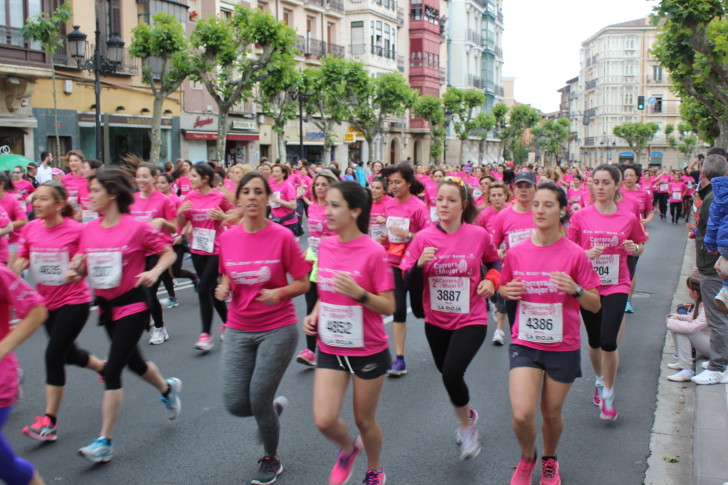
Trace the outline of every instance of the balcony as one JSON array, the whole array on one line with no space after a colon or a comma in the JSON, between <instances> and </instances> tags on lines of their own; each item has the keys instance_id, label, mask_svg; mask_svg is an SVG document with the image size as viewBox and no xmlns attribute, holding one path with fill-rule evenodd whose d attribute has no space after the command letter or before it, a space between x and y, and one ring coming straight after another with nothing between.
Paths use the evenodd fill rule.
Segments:
<instances>
[{"instance_id":1,"label":"balcony","mask_svg":"<svg viewBox=\"0 0 728 485\"><path fill-rule=\"evenodd\" d=\"M668 84L668 82L666 81L661 77L657 79L650 77L647 78L647 83L650 84Z\"/></svg>"},{"instance_id":2,"label":"balcony","mask_svg":"<svg viewBox=\"0 0 728 485\"><path fill-rule=\"evenodd\" d=\"M501 58L503 57L503 52L501 47L497 46L494 49L496 57Z\"/></svg>"},{"instance_id":3,"label":"balcony","mask_svg":"<svg viewBox=\"0 0 728 485\"><path fill-rule=\"evenodd\" d=\"M353 44L349 45L349 54L353 56L360 56L366 53L368 45L366 44Z\"/></svg>"},{"instance_id":4,"label":"balcony","mask_svg":"<svg viewBox=\"0 0 728 485\"><path fill-rule=\"evenodd\" d=\"M445 68L440 68L440 81L444 83L447 82L447 69Z\"/></svg>"},{"instance_id":5,"label":"balcony","mask_svg":"<svg viewBox=\"0 0 728 485\"><path fill-rule=\"evenodd\" d=\"M327 52L326 47L326 43L320 40L312 38L308 38L299 35L297 38L296 47L304 57L309 58L319 59L325 56Z\"/></svg>"},{"instance_id":6,"label":"balcony","mask_svg":"<svg viewBox=\"0 0 728 485\"><path fill-rule=\"evenodd\" d=\"M471 86L478 89L482 88L482 83L480 78L470 74L467 77L467 85Z\"/></svg>"},{"instance_id":7,"label":"balcony","mask_svg":"<svg viewBox=\"0 0 728 485\"><path fill-rule=\"evenodd\" d=\"M495 95L495 83L492 81L483 79L482 83L482 87L486 93L487 94L491 95Z\"/></svg>"},{"instance_id":8,"label":"balcony","mask_svg":"<svg viewBox=\"0 0 728 485\"><path fill-rule=\"evenodd\" d=\"M405 13L403 8L397 8L397 20L400 25L403 25L404 23L405 17Z\"/></svg>"},{"instance_id":9,"label":"balcony","mask_svg":"<svg viewBox=\"0 0 728 485\"><path fill-rule=\"evenodd\" d=\"M482 35L475 31L471 29L468 29L466 35L466 40L480 47L484 46L483 45L483 42Z\"/></svg>"},{"instance_id":10,"label":"balcony","mask_svg":"<svg viewBox=\"0 0 728 485\"><path fill-rule=\"evenodd\" d=\"M398 57L397 55L397 66L398 70L400 73L404 73L405 71L405 65L404 56L399 55Z\"/></svg>"},{"instance_id":11,"label":"balcony","mask_svg":"<svg viewBox=\"0 0 728 485\"><path fill-rule=\"evenodd\" d=\"M344 11L343 0L304 0L305 5L311 5L319 7L325 10L331 10L339 14L343 15Z\"/></svg>"},{"instance_id":12,"label":"balcony","mask_svg":"<svg viewBox=\"0 0 728 485\"><path fill-rule=\"evenodd\" d=\"M368 53L375 56L393 60L397 59L399 69L401 61L401 67L400 72L404 71L404 56L397 56L393 47L388 49L382 46L371 45L367 44L350 44L348 47L349 55L359 57Z\"/></svg>"},{"instance_id":13,"label":"balcony","mask_svg":"<svg viewBox=\"0 0 728 485\"><path fill-rule=\"evenodd\" d=\"M498 12L497 19L498 23L502 24L500 25L504 24L504 16L502 10L499 10Z\"/></svg>"},{"instance_id":14,"label":"balcony","mask_svg":"<svg viewBox=\"0 0 728 485\"><path fill-rule=\"evenodd\" d=\"M326 43L326 50L327 54L333 57L338 58L344 58L346 53L346 49L344 46L332 43Z\"/></svg>"},{"instance_id":15,"label":"balcony","mask_svg":"<svg viewBox=\"0 0 728 485\"><path fill-rule=\"evenodd\" d=\"M502 85L497 85L495 88L495 92L497 96L503 97L504 95L504 89Z\"/></svg>"},{"instance_id":16,"label":"balcony","mask_svg":"<svg viewBox=\"0 0 728 485\"><path fill-rule=\"evenodd\" d=\"M585 91L588 91L596 88L598 81L597 79L592 79L594 80L588 81L585 85Z\"/></svg>"},{"instance_id":17,"label":"balcony","mask_svg":"<svg viewBox=\"0 0 728 485\"><path fill-rule=\"evenodd\" d=\"M584 145L587 146L595 146L596 144L596 137L586 137L585 140Z\"/></svg>"}]
</instances>

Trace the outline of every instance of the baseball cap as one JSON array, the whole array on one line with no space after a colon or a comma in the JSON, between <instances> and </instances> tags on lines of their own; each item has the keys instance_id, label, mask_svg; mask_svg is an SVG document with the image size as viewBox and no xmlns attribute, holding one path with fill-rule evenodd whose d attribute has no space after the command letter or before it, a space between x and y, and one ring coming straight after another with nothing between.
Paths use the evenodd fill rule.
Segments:
<instances>
[{"instance_id":1,"label":"baseball cap","mask_svg":"<svg viewBox=\"0 0 728 485\"><path fill-rule=\"evenodd\" d=\"M526 182L532 185L536 185L536 179L534 173L526 171L522 171L517 174L514 181L514 185L520 182Z\"/></svg>"},{"instance_id":2,"label":"baseball cap","mask_svg":"<svg viewBox=\"0 0 728 485\"><path fill-rule=\"evenodd\" d=\"M29 168L38 168L38 164L34 162L29 162L26 167Z\"/></svg>"},{"instance_id":3,"label":"baseball cap","mask_svg":"<svg viewBox=\"0 0 728 485\"><path fill-rule=\"evenodd\" d=\"M466 173L470 173L472 172L472 168L471 166L466 164L465 166L464 164L464 170Z\"/></svg>"},{"instance_id":4,"label":"baseball cap","mask_svg":"<svg viewBox=\"0 0 728 485\"><path fill-rule=\"evenodd\" d=\"M514 162L510 161L506 162L505 161L505 165L510 167L514 167Z\"/></svg>"}]
</instances>

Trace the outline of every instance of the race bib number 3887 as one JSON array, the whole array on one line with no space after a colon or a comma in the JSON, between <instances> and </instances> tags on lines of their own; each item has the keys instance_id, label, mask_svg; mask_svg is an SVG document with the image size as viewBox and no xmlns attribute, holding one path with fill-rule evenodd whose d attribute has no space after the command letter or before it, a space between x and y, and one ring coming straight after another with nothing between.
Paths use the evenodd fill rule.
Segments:
<instances>
[{"instance_id":1,"label":"race bib number 3887","mask_svg":"<svg viewBox=\"0 0 728 485\"><path fill-rule=\"evenodd\" d=\"M432 310L450 313L466 314L470 312L470 279L466 277L437 276L429 278L429 291Z\"/></svg>"}]
</instances>

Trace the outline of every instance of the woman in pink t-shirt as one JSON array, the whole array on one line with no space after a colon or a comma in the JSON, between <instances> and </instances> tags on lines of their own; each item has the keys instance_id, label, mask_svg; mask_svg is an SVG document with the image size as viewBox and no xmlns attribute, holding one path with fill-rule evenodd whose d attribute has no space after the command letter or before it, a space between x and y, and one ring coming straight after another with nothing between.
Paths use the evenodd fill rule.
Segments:
<instances>
[{"instance_id":1,"label":"woman in pink t-shirt","mask_svg":"<svg viewBox=\"0 0 728 485\"><path fill-rule=\"evenodd\" d=\"M62 185L54 182L48 182L38 187L34 195L33 209L37 218L23 227L19 243L19 254L13 269L19 275L28 267L49 312L45 325L49 338L45 353L46 379L46 404L45 413L36 419L32 425L23 428L22 432L31 438L41 441L55 441L57 437L57 421L66 382L65 365L71 364L99 372L103 371L103 363L87 351L76 346L75 341L84 327L89 316L91 297L86 280L71 283L66 280L70 260L76 255L83 225L73 220L74 208L66 201L66 192Z\"/></svg>"},{"instance_id":2,"label":"woman in pink t-shirt","mask_svg":"<svg viewBox=\"0 0 728 485\"><path fill-rule=\"evenodd\" d=\"M5 211L12 221L13 231L8 236L8 248L7 263L11 268L17 256L17 243L20 234L20 230L28 221L28 216L25 209L17 199L12 194L14 186L5 172L0 172L0 207Z\"/></svg>"},{"instance_id":3,"label":"woman in pink t-shirt","mask_svg":"<svg viewBox=\"0 0 728 485\"><path fill-rule=\"evenodd\" d=\"M149 224L170 244L172 240L172 234L177 233L177 212L172 200L156 190L155 179L159 173L159 169L151 163L141 163L136 167L135 178L136 185L139 190L135 195L135 200L130 209L132 217ZM170 271L164 271L159 278L148 290L148 300L151 304L151 313L154 326L150 333L149 345L158 345L163 343L170 338L164 324L162 308L157 293L162 280L166 279L165 287L173 286ZM155 254L149 254L146 259L146 269L150 270L158 264L159 256Z\"/></svg>"},{"instance_id":4,"label":"woman in pink t-shirt","mask_svg":"<svg viewBox=\"0 0 728 485\"><path fill-rule=\"evenodd\" d=\"M311 172L308 165L302 165L300 170L298 176L300 182L298 187L296 189L296 212L299 220L299 224L303 225L304 216L308 214L308 205L305 199L311 193L312 183L312 179Z\"/></svg>"},{"instance_id":5,"label":"woman in pink t-shirt","mask_svg":"<svg viewBox=\"0 0 728 485\"><path fill-rule=\"evenodd\" d=\"M469 189L461 179L446 177L440 185L437 198L438 223L419 232L408 248L401 265L402 270L407 271L407 281L418 283L410 286L413 291L415 287L424 287L423 302L425 313L425 334L436 365L440 373L459 422L456 435L460 448L460 460L476 457L481 449L478 430L475 426L478 414L471 406L469 390L464 380L467 368L484 342L487 333L488 313L486 300L492 296L498 287L500 263L498 253L485 229L469 224L476 212ZM483 279L480 266L486 266L489 270Z\"/></svg>"},{"instance_id":6,"label":"woman in pink t-shirt","mask_svg":"<svg viewBox=\"0 0 728 485\"><path fill-rule=\"evenodd\" d=\"M329 169L324 169L317 173L313 180L313 189L311 203L308 208L308 246L305 259L312 262L313 266L309 278L311 284L305 296L307 314L311 313L318 300L317 284L318 272L318 250L321 242L327 237L333 234L329 229L325 213L326 208L325 203L326 194L330 185L339 181ZM306 336L307 348L299 351L296 358L297 362L307 366L316 366L315 354L317 341L315 336Z\"/></svg>"},{"instance_id":7,"label":"woman in pink t-shirt","mask_svg":"<svg viewBox=\"0 0 728 485\"><path fill-rule=\"evenodd\" d=\"M439 184L445 176L445 172L439 168L432 171L430 179L424 183L424 202L428 209L430 221L434 223L437 221L437 212L436 208L437 192L438 186Z\"/></svg>"},{"instance_id":8,"label":"woman in pink t-shirt","mask_svg":"<svg viewBox=\"0 0 728 485\"><path fill-rule=\"evenodd\" d=\"M394 197L385 204L387 234L381 237L380 242L386 243L390 263L393 267L395 278L395 295L396 307L393 317L393 329L396 354L396 358L390 371L390 376L400 376L408 373L404 357L406 334L407 300L407 291L404 285L402 272L399 266L402 258L408 245L416 233L429 226L431 222L425 205L417 196L423 191L424 187L414 176L413 168L407 162L398 165L386 167L381 174L388 178L388 186ZM421 293L410 293L410 301L415 315L421 314Z\"/></svg>"},{"instance_id":9,"label":"woman in pink t-shirt","mask_svg":"<svg viewBox=\"0 0 728 485\"><path fill-rule=\"evenodd\" d=\"M665 221L668 207L669 189L669 185L673 178L666 170L660 170L652 180L652 184L659 206L661 220Z\"/></svg>"},{"instance_id":10,"label":"woman in pink t-shirt","mask_svg":"<svg viewBox=\"0 0 728 485\"><path fill-rule=\"evenodd\" d=\"M477 185L472 185L472 193L474 201L474 205L477 211L481 211L487 208L489 204L488 195L490 185L496 180L488 175L483 175L478 181Z\"/></svg>"},{"instance_id":11,"label":"woman in pink t-shirt","mask_svg":"<svg viewBox=\"0 0 728 485\"><path fill-rule=\"evenodd\" d=\"M581 209L587 205L588 197L588 189L583 183L583 177L578 173L572 176L571 185L567 191L567 199L569 203L569 211L575 212Z\"/></svg>"},{"instance_id":12,"label":"woman in pink t-shirt","mask_svg":"<svg viewBox=\"0 0 728 485\"><path fill-rule=\"evenodd\" d=\"M596 312L601 308L597 288L600 282L583 250L563 236L561 227L568 220L567 199L562 189L552 182L540 184L534 198L532 210L536 231L530 238L510 249L504 262L500 282L500 294L506 299L517 303L516 320L512 326L512 342L510 349L509 392L513 416L513 427L521 447L521 458L511 480L512 484L529 484L537 461L535 416L540 403L543 425L542 483L561 483L556 455L563 426L562 408L569 391L576 378L581 376L580 339L580 307Z\"/></svg>"},{"instance_id":13,"label":"woman in pink t-shirt","mask_svg":"<svg viewBox=\"0 0 728 485\"><path fill-rule=\"evenodd\" d=\"M304 328L308 336L317 335L320 347L313 391L314 422L321 432L340 447L339 455L330 475L329 484L343 485L351 475L356 457L365 449L368 462L365 483L373 485L384 485L385 477L380 460L382 436L376 417L376 410L385 376L392 363L383 318L394 311L393 278L384 248L367 236L371 201L369 193L356 182L339 182L329 187L326 197L326 214L330 228L337 234L321 242L319 265L319 301L314 309L304 320ZM354 414L361 436L353 438L341 416L341 409L350 378L353 382Z\"/></svg>"},{"instance_id":14,"label":"woman in pink t-shirt","mask_svg":"<svg viewBox=\"0 0 728 485\"><path fill-rule=\"evenodd\" d=\"M29 198L35 190L35 188L31 182L23 178L24 173L25 173L22 166L13 167L12 176L12 180L14 187L12 194L21 204L27 214L30 214L32 207L29 203Z\"/></svg>"},{"instance_id":15,"label":"woman in pink t-shirt","mask_svg":"<svg viewBox=\"0 0 728 485\"><path fill-rule=\"evenodd\" d=\"M645 233L636 216L618 208L619 188L621 184L621 173L616 166L603 164L597 167L593 174L595 203L574 215L567 230L567 236L585 250L601 280L599 291L602 302L601 310L597 312L582 310L582 315L588 335L589 353L596 377L594 404L600 406L600 419L617 420L617 415L614 396L614 388L619 364L618 339L631 286L631 279L627 261L629 255L640 256L644 249Z\"/></svg>"},{"instance_id":16,"label":"woman in pink t-shirt","mask_svg":"<svg viewBox=\"0 0 728 485\"><path fill-rule=\"evenodd\" d=\"M214 344L211 334L213 315L213 309L217 312L224 324L227 318L227 308L224 302L213 298L218 276L219 237L223 234L222 225L227 213L235 209L234 205L221 193L213 189L214 170L208 163L201 163L194 166L190 174L190 182L192 190L178 210L178 226L184 228L188 223L191 227L190 239L192 262L199 279L198 292L202 331L194 347L203 352L209 352Z\"/></svg>"},{"instance_id":17,"label":"woman in pink t-shirt","mask_svg":"<svg viewBox=\"0 0 728 485\"><path fill-rule=\"evenodd\" d=\"M175 180L174 189L180 198L184 200L189 193L193 188L191 184L190 177L192 166L190 160L179 160L177 166L172 175Z\"/></svg>"},{"instance_id":18,"label":"woman in pink t-shirt","mask_svg":"<svg viewBox=\"0 0 728 485\"><path fill-rule=\"evenodd\" d=\"M693 197L692 197L695 192L696 183L695 179L691 176L685 171L680 171L681 175L680 180L685 184L687 189L684 195L683 199L683 203L682 212L685 219L685 223L689 223L691 211L693 204Z\"/></svg>"},{"instance_id":19,"label":"woman in pink t-shirt","mask_svg":"<svg viewBox=\"0 0 728 485\"><path fill-rule=\"evenodd\" d=\"M283 397L275 398L280 381L293 356L298 339L297 318L292 299L308 291L310 263L306 262L293 234L288 230L266 219L266 211L271 190L264 176L256 172L251 172L243 177L236 191L237 201L242 211L242 223L222 234L220 238L218 271L223 276L214 293L220 303L231 297L227 318L222 360L224 403L230 414L241 417L254 416L258 424L265 455L259 460L260 468L252 483L272 483L283 470L277 455L279 439L279 416L288 401Z\"/></svg>"},{"instance_id":20,"label":"woman in pink t-shirt","mask_svg":"<svg viewBox=\"0 0 728 485\"><path fill-rule=\"evenodd\" d=\"M76 220L86 224L92 220L98 218L98 214L90 209L90 199L88 187L88 182L79 186L78 201L80 209L75 215ZM102 167L102 163L98 160L92 159L88 160L84 159L82 165L82 176L87 179L91 176L95 174L98 169Z\"/></svg>"},{"instance_id":21,"label":"woman in pink t-shirt","mask_svg":"<svg viewBox=\"0 0 728 485\"><path fill-rule=\"evenodd\" d=\"M148 224L135 219L129 214L134 198L133 181L122 169L106 168L98 171L89 181L91 208L100 214L100 218L89 222L83 230L79 243L79 251L73 259L66 279L73 283L80 281L83 275L88 275L88 280L96 296L95 302L100 309L99 323L104 326L111 341L108 357L101 374L105 385L102 407L102 424L99 438L79 450L80 454L93 463L108 462L113 454L112 435L122 407L123 393L121 375L126 366L159 391L170 419L177 418L181 408L179 398L182 382L176 378L164 379L155 364L145 361L138 347L138 342L149 324L150 316L143 287L150 287L176 258L168 243ZM160 254L159 265L145 272L146 254Z\"/></svg>"},{"instance_id":22,"label":"woman in pink t-shirt","mask_svg":"<svg viewBox=\"0 0 728 485\"><path fill-rule=\"evenodd\" d=\"M295 211L296 205L296 191L292 184L287 181L290 172L287 166L278 164L272 167L272 181L271 186L272 194L270 200L272 219L275 222L282 225L292 231L294 235L300 236L299 232L298 219Z\"/></svg>"},{"instance_id":23,"label":"woman in pink t-shirt","mask_svg":"<svg viewBox=\"0 0 728 485\"><path fill-rule=\"evenodd\" d=\"M0 264L7 264L9 256L8 247L8 238L4 236L10 234L13 230L13 225L11 220L6 211L0 206Z\"/></svg>"},{"instance_id":24,"label":"woman in pink t-shirt","mask_svg":"<svg viewBox=\"0 0 728 485\"><path fill-rule=\"evenodd\" d=\"M42 298L21 278L4 266L0 265L0 464L0 481L7 484L40 485L44 483L39 474L29 462L17 456L1 431L9 417L18 394L19 382L18 374L19 364L13 352L15 348L32 335L45 321L47 314ZM21 320L11 331L9 319L11 308Z\"/></svg>"},{"instance_id":25,"label":"woman in pink t-shirt","mask_svg":"<svg viewBox=\"0 0 728 485\"><path fill-rule=\"evenodd\" d=\"M370 184L372 181L372 179L380 174L383 168L383 164L379 161L375 161L372 165L372 174L369 176L368 181Z\"/></svg>"},{"instance_id":26,"label":"woman in pink t-shirt","mask_svg":"<svg viewBox=\"0 0 728 485\"><path fill-rule=\"evenodd\" d=\"M370 187L372 194L372 206L370 212L369 231L368 233L374 241L380 241L381 237L386 235L386 205L391 198L387 193L387 179L379 174L371 180Z\"/></svg>"},{"instance_id":27,"label":"woman in pink t-shirt","mask_svg":"<svg viewBox=\"0 0 728 485\"><path fill-rule=\"evenodd\" d=\"M683 199L687 191L687 186L681 179L679 172L674 172L672 181L668 185L668 198L670 206L670 212L673 224L679 224L679 220L682 215Z\"/></svg>"},{"instance_id":28,"label":"woman in pink t-shirt","mask_svg":"<svg viewBox=\"0 0 728 485\"><path fill-rule=\"evenodd\" d=\"M66 189L68 196L68 202L78 211L80 207L80 196L82 191L82 187L87 184L87 180L83 173L84 156L82 152L77 150L69 150L66 155L66 162L70 172L64 175L61 180Z\"/></svg>"}]
</instances>

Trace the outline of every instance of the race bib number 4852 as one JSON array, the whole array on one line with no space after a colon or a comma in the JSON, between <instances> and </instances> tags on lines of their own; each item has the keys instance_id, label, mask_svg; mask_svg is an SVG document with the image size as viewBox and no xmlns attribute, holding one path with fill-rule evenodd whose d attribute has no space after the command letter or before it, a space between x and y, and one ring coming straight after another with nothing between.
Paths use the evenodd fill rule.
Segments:
<instances>
[{"instance_id":1,"label":"race bib number 4852","mask_svg":"<svg viewBox=\"0 0 728 485\"><path fill-rule=\"evenodd\" d=\"M319 313L318 333L323 343L330 346L350 348L359 348L364 346L363 325L363 313L361 305L338 305L320 302Z\"/></svg>"}]
</instances>

